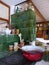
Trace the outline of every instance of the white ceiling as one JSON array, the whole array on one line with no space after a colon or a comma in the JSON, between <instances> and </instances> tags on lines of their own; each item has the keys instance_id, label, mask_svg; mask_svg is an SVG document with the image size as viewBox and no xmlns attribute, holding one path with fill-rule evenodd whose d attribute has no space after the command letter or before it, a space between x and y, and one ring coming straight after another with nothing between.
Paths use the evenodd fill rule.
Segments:
<instances>
[{"instance_id":1,"label":"white ceiling","mask_svg":"<svg viewBox=\"0 0 49 65\"><path fill-rule=\"evenodd\" d=\"M44 16L47 21L49 21L49 0L32 0L35 5L42 15Z\"/></svg>"},{"instance_id":2,"label":"white ceiling","mask_svg":"<svg viewBox=\"0 0 49 65\"><path fill-rule=\"evenodd\" d=\"M15 5L25 1L27 0L1 0L4 2L10 5Z\"/></svg>"},{"instance_id":3,"label":"white ceiling","mask_svg":"<svg viewBox=\"0 0 49 65\"><path fill-rule=\"evenodd\" d=\"M40 12L48 22L49 20L49 0L32 0L32 1ZM10 5L11 6L12 4L12 6L20 3L24 1L27 1L25 0L1 0L4 2Z\"/></svg>"}]
</instances>

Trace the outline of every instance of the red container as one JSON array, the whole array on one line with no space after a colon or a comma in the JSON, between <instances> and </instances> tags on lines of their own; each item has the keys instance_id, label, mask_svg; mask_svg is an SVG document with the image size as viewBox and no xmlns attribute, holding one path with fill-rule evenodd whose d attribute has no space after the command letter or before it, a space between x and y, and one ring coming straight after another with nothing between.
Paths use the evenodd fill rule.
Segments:
<instances>
[{"instance_id":1,"label":"red container","mask_svg":"<svg viewBox=\"0 0 49 65\"><path fill-rule=\"evenodd\" d=\"M31 61L36 61L41 60L43 56L43 51L44 53L45 49L39 46L33 46L27 45L22 47L23 52L23 56L27 59Z\"/></svg>"},{"instance_id":2,"label":"red container","mask_svg":"<svg viewBox=\"0 0 49 65\"><path fill-rule=\"evenodd\" d=\"M43 53L44 52L39 52L37 53L36 54L37 51L31 51L34 52L36 53L32 53L27 52L23 52L23 56L27 59L31 61L37 61L42 59Z\"/></svg>"}]
</instances>

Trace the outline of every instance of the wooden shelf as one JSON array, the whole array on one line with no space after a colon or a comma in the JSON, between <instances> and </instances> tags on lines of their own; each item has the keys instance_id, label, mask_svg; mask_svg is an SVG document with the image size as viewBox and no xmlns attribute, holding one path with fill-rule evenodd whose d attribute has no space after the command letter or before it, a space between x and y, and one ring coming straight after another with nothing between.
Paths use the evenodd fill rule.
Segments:
<instances>
[{"instance_id":1,"label":"wooden shelf","mask_svg":"<svg viewBox=\"0 0 49 65\"><path fill-rule=\"evenodd\" d=\"M37 32L36 32L36 37L42 37L43 38L44 37L45 38L45 36L48 36L48 34L47 34L47 30L49 30L49 29L48 29L49 27L48 27L49 25L48 25L48 22L41 22L41 23L38 23L36 24ZM44 35L44 36L43 36ZM47 38L48 38L48 37Z\"/></svg>"}]
</instances>

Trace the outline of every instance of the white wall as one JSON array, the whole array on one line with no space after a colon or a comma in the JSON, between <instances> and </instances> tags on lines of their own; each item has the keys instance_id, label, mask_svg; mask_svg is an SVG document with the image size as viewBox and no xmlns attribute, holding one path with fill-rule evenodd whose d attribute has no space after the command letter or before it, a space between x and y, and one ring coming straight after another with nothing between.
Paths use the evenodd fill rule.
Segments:
<instances>
[{"instance_id":1,"label":"white wall","mask_svg":"<svg viewBox=\"0 0 49 65\"><path fill-rule=\"evenodd\" d=\"M9 18L9 8L4 5L0 3L0 17L8 20Z\"/></svg>"},{"instance_id":2,"label":"white wall","mask_svg":"<svg viewBox=\"0 0 49 65\"><path fill-rule=\"evenodd\" d=\"M0 20L0 34L4 33L5 30L7 25L7 22L5 21Z\"/></svg>"}]
</instances>

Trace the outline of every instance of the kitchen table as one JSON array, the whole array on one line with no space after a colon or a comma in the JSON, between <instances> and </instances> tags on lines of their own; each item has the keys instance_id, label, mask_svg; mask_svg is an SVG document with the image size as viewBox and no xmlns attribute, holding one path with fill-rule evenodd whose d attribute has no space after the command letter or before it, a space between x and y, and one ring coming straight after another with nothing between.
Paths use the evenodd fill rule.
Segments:
<instances>
[{"instance_id":1,"label":"kitchen table","mask_svg":"<svg viewBox=\"0 0 49 65\"><path fill-rule=\"evenodd\" d=\"M0 65L36 65L34 64L38 61L35 62L32 62L26 59L22 54L22 50L17 50L19 51L14 52L16 51L10 52L6 51L2 52L0 52ZM47 61L47 56L44 52L44 55L42 59L43 60ZM49 55L48 57L48 62L49 60Z\"/></svg>"},{"instance_id":2,"label":"kitchen table","mask_svg":"<svg viewBox=\"0 0 49 65\"><path fill-rule=\"evenodd\" d=\"M31 65L32 62L27 60L28 59L24 58L23 54L22 56L22 52L23 51L19 50L15 52L4 52L4 56L3 54L1 55L0 53L1 58L0 56L0 65ZM3 52L2 51L2 53L3 53ZM2 55L3 55L3 56L2 57Z\"/></svg>"}]
</instances>

